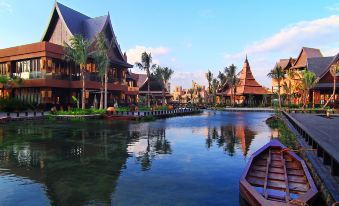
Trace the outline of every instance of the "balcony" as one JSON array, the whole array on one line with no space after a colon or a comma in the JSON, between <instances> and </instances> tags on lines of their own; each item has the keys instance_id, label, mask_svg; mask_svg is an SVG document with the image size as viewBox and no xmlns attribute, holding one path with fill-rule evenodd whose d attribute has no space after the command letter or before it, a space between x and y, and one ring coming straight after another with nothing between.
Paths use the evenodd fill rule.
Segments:
<instances>
[{"instance_id":1,"label":"balcony","mask_svg":"<svg viewBox=\"0 0 339 206\"><path fill-rule=\"evenodd\" d=\"M139 87L128 87L128 92L138 92L139 91Z\"/></svg>"}]
</instances>

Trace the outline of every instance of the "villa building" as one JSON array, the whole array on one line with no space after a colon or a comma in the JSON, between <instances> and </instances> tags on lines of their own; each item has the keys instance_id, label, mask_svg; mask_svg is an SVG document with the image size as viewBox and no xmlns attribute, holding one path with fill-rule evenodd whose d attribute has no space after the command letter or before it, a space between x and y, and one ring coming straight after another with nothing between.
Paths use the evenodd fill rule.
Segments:
<instances>
[{"instance_id":1,"label":"villa building","mask_svg":"<svg viewBox=\"0 0 339 206\"><path fill-rule=\"evenodd\" d=\"M332 56L324 57L319 49L303 47L300 52L297 58L282 59L276 63L275 67L280 66L283 70L285 74L285 77L280 83L281 86L280 91L281 94L288 94L286 93L294 94L291 98L291 103L298 104L302 102L301 95L297 95L300 89L301 80L303 77L303 71L306 69L314 73L319 80L317 85L311 91L310 97L308 101L312 103L313 106L322 105L326 103L329 99L333 91L333 78L329 71L331 67L339 64L338 60L339 54ZM278 82L276 79L272 79L272 92L278 92ZM338 105L339 95L339 91L337 91L334 100L330 100L332 105ZM337 70L336 81L336 88L339 88L339 74ZM287 87L290 91L285 91Z\"/></svg>"},{"instance_id":2,"label":"villa building","mask_svg":"<svg viewBox=\"0 0 339 206\"><path fill-rule=\"evenodd\" d=\"M95 38L99 33L103 33L108 42L114 42L108 53L110 60L110 65L108 71L108 104L113 105L114 103L123 104L128 104L137 101L138 89L136 85L137 79L127 70L133 66L127 63L127 56L121 50L113 30L109 14L100 17L92 18L56 2L52 11L49 22L40 42L0 50L0 75L16 76L23 79L23 83L19 85L13 85L1 92L0 96L11 96L22 100L31 103L48 106L57 105L64 106L74 104L72 96L81 99L82 90L81 75L79 66L70 61L66 61L64 57L64 43L69 43L71 38L76 35L81 35L91 43L90 48L93 50L95 46ZM99 98L101 85L99 75L94 63L93 59L89 58L87 63L85 75L86 101L86 107L92 106L94 101Z\"/></svg>"},{"instance_id":3,"label":"villa building","mask_svg":"<svg viewBox=\"0 0 339 206\"><path fill-rule=\"evenodd\" d=\"M170 93L170 83L169 83L164 87L162 82L155 78L151 78L150 83L150 95L151 105L161 105L163 100L163 93L165 93L165 99L166 103L170 102L172 98L172 96ZM143 103L146 104L147 100L148 87L148 83L149 79L146 74L134 74L138 76L137 87L138 85L139 91L139 103Z\"/></svg>"}]
</instances>

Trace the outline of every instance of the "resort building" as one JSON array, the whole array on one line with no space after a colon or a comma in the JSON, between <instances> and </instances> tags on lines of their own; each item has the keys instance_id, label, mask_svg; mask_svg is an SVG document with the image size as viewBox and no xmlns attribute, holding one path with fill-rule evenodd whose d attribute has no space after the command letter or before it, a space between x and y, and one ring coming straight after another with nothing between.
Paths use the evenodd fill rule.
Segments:
<instances>
[{"instance_id":1,"label":"resort building","mask_svg":"<svg viewBox=\"0 0 339 206\"><path fill-rule=\"evenodd\" d=\"M20 77L24 82L19 85L12 85L11 88L6 88L0 95L14 97L30 103L49 107L54 106L65 106L74 105L72 98L73 96L80 100L82 92L81 74L79 66L70 61L66 61L64 57L64 43L69 44L72 37L76 35L81 35L90 42L90 48L94 50L97 35L102 33L108 42L114 42L108 53L110 60L108 72L108 105L119 104L128 104L136 101L138 93L135 76L129 74L128 68L132 67L127 61L127 56L121 50L113 29L109 14L100 17L92 18L56 2L54 6L46 29L40 42L0 50L0 74L12 77ZM94 59L89 58L86 67L85 75L86 101L86 107L92 106L96 99L100 97L101 79L94 63Z\"/></svg>"},{"instance_id":2,"label":"resort building","mask_svg":"<svg viewBox=\"0 0 339 206\"><path fill-rule=\"evenodd\" d=\"M246 58L243 67L241 71L238 75L239 75L239 82L235 88L234 91L234 100L235 104L246 105L259 105L265 100L264 95L267 95L272 94L267 90L269 89L265 88L256 81L252 73L249 62L246 55ZM228 98L229 102L232 95L231 87L227 84L225 84L225 85L220 91L218 94L217 102L221 102L222 100L225 104Z\"/></svg>"},{"instance_id":3,"label":"resort building","mask_svg":"<svg viewBox=\"0 0 339 206\"><path fill-rule=\"evenodd\" d=\"M174 102L181 104L186 104L189 100L189 95L187 89L183 89L182 86L176 86L173 92L172 91L173 101Z\"/></svg>"},{"instance_id":4,"label":"resort building","mask_svg":"<svg viewBox=\"0 0 339 206\"><path fill-rule=\"evenodd\" d=\"M315 106L319 106L325 104L329 99L333 91L333 81L334 79L330 73L330 68L338 65L338 58L339 54L332 56L324 57L319 49L303 47L300 52L297 58L282 59L276 63L275 67L280 66L283 70L285 75L284 79L280 83L281 87L280 90L280 94L291 94L291 103L298 104L302 102L302 98L299 92L300 92L301 79L303 78L303 71L306 69L314 73L319 80L317 84L311 91L308 102ZM276 79L272 79L272 91L276 93L278 92L278 82ZM330 102L332 106L338 105L339 91L337 90L334 100ZM336 88L339 88L339 74L337 70L336 81Z\"/></svg>"},{"instance_id":5,"label":"resort building","mask_svg":"<svg viewBox=\"0 0 339 206\"><path fill-rule=\"evenodd\" d=\"M163 101L163 94L165 94L165 103L169 103L172 99L172 95L170 93L170 83L169 83L164 87L163 83L159 80L153 77L151 77L150 84L150 95L151 105L162 105ZM144 104L146 104L147 100L148 88L148 83L149 79L146 74L134 74L138 76L137 87L138 85L139 91L139 103Z\"/></svg>"}]
</instances>

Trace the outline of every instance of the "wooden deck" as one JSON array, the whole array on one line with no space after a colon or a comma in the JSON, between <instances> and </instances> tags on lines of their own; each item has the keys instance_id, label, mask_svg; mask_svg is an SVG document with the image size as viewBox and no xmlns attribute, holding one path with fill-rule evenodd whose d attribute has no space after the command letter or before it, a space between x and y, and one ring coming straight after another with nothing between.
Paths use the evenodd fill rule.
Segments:
<instances>
[{"instance_id":1,"label":"wooden deck","mask_svg":"<svg viewBox=\"0 0 339 206\"><path fill-rule=\"evenodd\" d=\"M291 113L290 114L284 113L298 131L313 149L317 149L317 153L319 157L322 157L325 165L331 165L331 174L335 176L339 176L339 117L335 116L328 118L322 115L311 114Z\"/></svg>"},{"instance_id":2,"label":"wooden deck","mask_svg":"<svg viewBox=\"0 0 339 206\"><path fill-rule=\"evenodd\" d=\"M304 151L303 155L307 160L308 165L314 172L317 177L317 186L324 189L321 190L323 198L328 204L332 204L334 202L339 202L339 177L337 173L335 173L338 168L338 164L335 159L330 155L335 155L339 150L333 151L338 147L339 137L338 126L339 117L334 117L331 119L327 119L322 116L318 116L314 114L296 114L284 113L284 121L290 129L297 137L300 144L303 148L312 149L316 149L313 151ZM313 140L315 134L320 135ZM323 142L320 146L317 141Z\"/></svg>"}]
</instances>

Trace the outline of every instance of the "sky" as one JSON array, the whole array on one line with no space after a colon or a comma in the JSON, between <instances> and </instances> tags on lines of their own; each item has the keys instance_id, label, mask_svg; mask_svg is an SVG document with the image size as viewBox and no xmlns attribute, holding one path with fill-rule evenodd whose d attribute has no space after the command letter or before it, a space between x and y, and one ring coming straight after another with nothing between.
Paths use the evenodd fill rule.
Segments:
<instances>
[{"instance_id":1,"label":"sky","mask_svg":"<svg viewBox=\"0 0 339 206\"><path fill-rule=\"evenodd\" d=\"M207 84L205 76L206 71L211 69L215 76L227 66L235 63L240 73L246 54L247 54L253 74L259 83L267 87L271 88L271 81L266 75L274 66L277 61L282 58L297 57L302 47L310 47L319 48L325 56L332 56L339 52L339 1L329 0L286 0L282 1L260 0L165 0L59 0L59 2L91 17L102 16L109 12L115 33L122 50L127 52L128 62L132 64L140 60L141 53L145 51L152 53L154 63L172 68L175 72L171 80L172 89L177 85L181 85L185 88L190 88L193 80L201 84ZM55 0L0 0L0 48L6 48L40 41L49 19ZM136 67L133 71L141 73Z\"/></svg>"}]
</instances>

